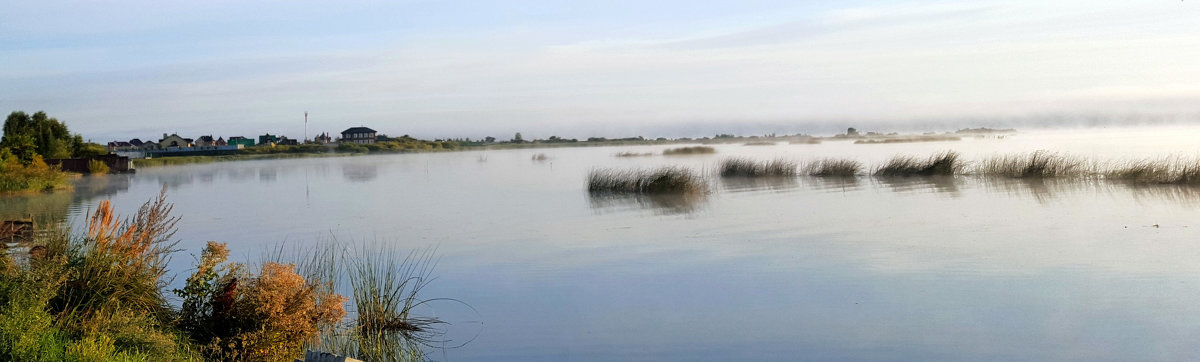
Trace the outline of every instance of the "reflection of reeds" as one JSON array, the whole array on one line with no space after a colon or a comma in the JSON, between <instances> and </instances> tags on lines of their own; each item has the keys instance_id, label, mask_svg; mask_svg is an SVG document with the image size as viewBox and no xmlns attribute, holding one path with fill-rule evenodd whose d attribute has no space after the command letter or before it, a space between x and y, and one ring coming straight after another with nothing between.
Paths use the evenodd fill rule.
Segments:
<instances>
[{"instance_id":1,"label":"reflection of reeds","mask_svg":"<svg viewBox=\"0 0 1200 362\"><path fill-rule=\"evenodd\" d=\"M678 167L665 167L653 170L622 170L604 169L592 170L588 175L588 191L592 193L621 193L644 194L677 193L681 194L690 193L698 193L707 191L708 187L705 179L689 169Z\"/></svg>"},{"instance_id":2,"label":"reflection of reeds","mask_svg":"<svg viewBox=\"0 0 1200 362\"><path fill-rule=\"evenodd\" d=\"M862 163L854 160L846 159L839 159L827 158L812 162L806 165L803 173L810 176L827 177L853 177L860 173L862 169Z\"/></svg>"},{"instance_id":3,"label":"reflection of reeds","mask_svg":"<svg viewBox=\"0 0 1200 362\"><path fill-rule=\"evenodd\" d=\"M1191 160L1179 158L1163 158L1165 159L1132 161L1120 165L1105 173L1109 179L1136 184L1200 185L1200 160Z\"/></svg>"},{"instance_id":4,"label":"reflection of reeds","mask_svg":"<svg viewBox=\"0 0 1200 362\"><path fill-rule=\"evenodd\" d=\"M656 214L668 215L683 214L689 214L701 209L707 200L705 193L677 194L656 194L650 195L632 194L590 193L589 202L591 208L598 211L606 209L635 208L651 210Z\"/></svg>"},{"instance_id":5,"label":"reflection of reeds","mask_svg":"<svg viewBox=\"0 0 1200 362\"><path fill-rule=\"evenodd\" d=\"M744 158L730 158L722 161L718 167L720 176L725 177L753 177L776 176L795 176L798 166L795 162L782 159L777 159L765 161L756 161Z\"/></svg>"},{"instance_id":6,"label":"reflection of reeds","mask_svg":"<svg viewBox=\"0 0 1200 362\"><path fill-rule=\"evenodd\" d=\"M1078 176L1084 174L1085 169L1083 160L1044 151L1037 151L1027 155L1012 155L996 157L986 160L980 164L973 173L984 175L1017 178L1040 178Z\"/></svg>"},{"instance_id":7,"label":"reflection of reeds","mask_svg":"<svg viewBox=\"0 0 1200 362\"><path fill-rule=\"evenodd\" d=\"M711 154L716 152L715 148L706 146L692 146L690 147L684 147L669 149L663 151L663 155L669 156L674 155L683 155L706 154Z\"/></svg>"},{"instance_id":8,"label":"reflection of reeds","mask_svg":"<svg viewBox=\"0 0 1200 362\"><path fill-rule=\"evenodd\" d=\"M951 151L946 151L932 156L927 159L923 160L910 156L896 156L875 170L874 175L879 176L948 176L961 173L964 167L964 163L960 161L958 153Z\"/></svg>"},{"instance_id":9,"label":"reflection of reeds","mask_svg":"<svg viewBox=\"0 0 1200 362\"><path fill-rule=\"evenodd\" d=\"M533 155L531 159L534 161L538 161L539 162L548 160L549 158L546 154L542 153L538 153L538 154Z\"/></svg>"}]
</instances>

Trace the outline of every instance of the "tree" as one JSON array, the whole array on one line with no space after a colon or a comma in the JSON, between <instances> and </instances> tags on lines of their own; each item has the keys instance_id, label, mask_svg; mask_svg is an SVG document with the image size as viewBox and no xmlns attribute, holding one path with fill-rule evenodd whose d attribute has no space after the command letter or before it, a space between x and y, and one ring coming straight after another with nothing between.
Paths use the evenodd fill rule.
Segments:
<instances>
[{"instance_id":1,"label":"tree","mask_svg":"<svg viewBox=\"0 0 1200 362\"><path fill-rule=\"evenodd\" d=\"M517 143L521 143L524 141L522 136L520 132L517 132L512 140L513 142Z\"/></svg>"},{"instance_id":2,"label":"tree","mask_svg":"<svg viewBox=\"0 0 1200 362\"><path fill-rule=\"evenodd\" d=\"M14 111L7 117L3 128L4 134L0 141L0 147L8 148L25 163L31 160L30 152L48 158L63 158L89 156L96 155L103 146L86 143L80 135L72 135L65 124L41 111L31 115L21 111ZM102 154L106 154L108 150L104 150Z\"/></svg>"},{"instance_id":3,"label":"tree","mask_svg":"<svg viewBox=\"0 0 1200 362\"><path fill-rule=\"evenodd\" d=\"M496 137L488 136L483 140L487 143L494 143L496 139L494 138Z\"/></svg>"}]
</instances>

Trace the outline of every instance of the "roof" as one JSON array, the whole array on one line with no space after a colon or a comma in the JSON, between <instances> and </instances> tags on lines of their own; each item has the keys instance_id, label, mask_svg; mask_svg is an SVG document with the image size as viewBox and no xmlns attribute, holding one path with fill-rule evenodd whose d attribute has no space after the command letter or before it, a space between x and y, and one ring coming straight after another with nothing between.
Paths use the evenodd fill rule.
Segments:
<instances>
[{"instance_id":1,"label":"roof","mask_svg":"<svg viewBox=\"0 0 1200 362\"><path fill-rule=\"evenodd\" d=\"M207 142L213 142L214 140L211 135L207 135L205 136L201 136L197 139L200 141Z\"/></svg>"},{"instance_id":2,"label":"roof","mask_svg":"<svg viewBox=\"0 0 1200 362\"><path fill-rule=\"evenodd\" d=\"M347 134L368 133L376 133L376 131L372 129L365 127L352 127L340 133L343 134Z\"/></svg>"}]
</instances>

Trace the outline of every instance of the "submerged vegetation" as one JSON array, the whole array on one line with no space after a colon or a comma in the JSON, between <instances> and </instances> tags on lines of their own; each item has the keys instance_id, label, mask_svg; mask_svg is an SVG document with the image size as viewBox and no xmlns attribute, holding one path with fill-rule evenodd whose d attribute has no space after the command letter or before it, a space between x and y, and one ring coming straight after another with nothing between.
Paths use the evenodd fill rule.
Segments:
<instances>
[{"instance_id":1,"label":"submerged vegetation","mask_svg":"<svg viewBox=\"0 0 1200 362\"><path fill-rule=\"evenodd\" d=\"M678 167L664 167L659 169L649 170L625 170L599 169L590 171L588 175L588 192L593 193L644 194L675 194L702 193L708 191L708 181L690 169Z\"/></svg>"},{"instance_id":2,"label":"submerged vegetation","mask_svg":"<svg viewBox=\"0 0 1200 362\"><path fill-rule=\"evenodd\" d=\"M431 346L441 330L434 328L441 320L418 316L412 308L431 302L419 297L420 290L432 280L431 251L401 260L391 258L392 254L371 250L352 256L340 254L335 247L294 260L271 260L255 267L227 261L229 251L224 243L209 242L182 288L172 291L182 303L175 307L167 296L167 261L176 250L175 227L179 220L171 215L172 208L163 195L144 204L131 219L117 216L108 202L101 202L88 218L86 234L73 237L69 231L39 231L26 251L0 253L0 361L214 360L221 361L292 361L307 347L369 360L423 360L422 346ZM337 293L338 280L348 280L358 316L347 322L345 303L352 300ZM345 347L352 340L356 348ZM340 276L347 267L349 276Z\"/></svg>"},{"instance_id":3,"label":"submerged vegetation","mask_svg":"<svg viewBox=\"0 0 1200 362\"><path fill-rule=\"evenodd\" d=\"M712 154L716 152L715 148L707 146L692 146L690 147L684 147L668 149L663 151L663 155L667 156L676 155L687 155L708 154Z\"/></svg>"},{"instance_id":4,"label":"submerged vegetation","mask_svg":"<svg viewBox=\"0 0 1200 362\"><path fill-rule=\"evenodd\" d=\"M774 176L792 176L796 175L798 166L795 162L782 159L777 159L765 161L756 161L744 158L731 158L721 161L718 167L720 176L725 177L751 177Z\"/></svg>"},{"instance_id":5,"label":"submerged vegetation","mask_svg":"<svg viewBox=\"0 0 1200 362\"><path fill-rule=\"evenodd\" d=\"M924 160L909 156L897 156L886 162L874 171L873 175L886 177L899 176L951 176L961 173L966 165L959 159L958 153L951 151L946 151L932 156Z\"/></svg>"},{"instance_id":6,"label":"submerged vegetation","mask_svg":"<svg viewBox=\"0 0 1200 362\"><path fill-rule=\"evenodd\" d=\"M827 158L812 162L806 165L803 173L810 176L827 177L852 177L858 175L863 168L862 163L854 160L846 159L839 159Z\"/></svg>"}]
</instances>

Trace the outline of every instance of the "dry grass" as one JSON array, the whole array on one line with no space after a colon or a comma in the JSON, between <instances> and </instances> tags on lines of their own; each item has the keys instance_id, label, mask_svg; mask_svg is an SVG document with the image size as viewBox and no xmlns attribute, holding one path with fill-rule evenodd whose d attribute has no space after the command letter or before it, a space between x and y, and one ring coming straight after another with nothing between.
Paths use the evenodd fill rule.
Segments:
<instances>
[{"instance_id":1,"label":"dry grass","mask_svg":"<svg viewBox=\"0 0 1200 362\"><path fill-rule=\"evenodd\" d=\"M663 151L663 155L667 156L678 155L691 155L708 154L712 154L716 152L715 148L707 146L692 146L690 147L684 147L668 149Z\"/></svg>"},{"instance_id":2,"label":"dry grass","mask_svg":"<svg viewBox=\"0 0 1200 362\"><path fill-rule=\"evenodd\" d=\"M1070 157L1046 151L1036 151L1028 155L1010 155L991 158L980 163L973 173L983 175L1016 178L1040 178L1080 176L1087 174L1087 168L1084 161L1078 158Z\"/></svg>"},{"instance_id":3,"label":"dry grass","mask_svg":"<svg viewBox=\"0 0 1200 362\"><path fill-rule=\"evenodd\" d=\"M811 176L826 177L852 177L858 175L863 168L862 163L856 160L828 158L808 163L804 170L804 174Z\"/></svg>"},{"instance_id":4,"label":"dry grass","mask_svg":"<svg viewBox=\"0 0 1200 362\"><path fill-rule=\"evenodd\" d=\"M719 174L723 177L757 177L780 176L795 176L797 171L798 166L795 162L782 159L777 159L766 161L755 161L744 158L730 158L722 161L719 165Z\"/></svg>"},{"instance_id":5,"label":"dry grass","mask_svg":"<svg viewBox=\"0 0 1200 362\"><path fill-rule=\"evenodd\" d=\"M776 145L776 142L768 141L752 141L744 144L744 146L772 146Z\"/></svg>"},{"instance_id":6,"label":"dry grass","mask_svg":"<svg viewBox=\"0 0 1200 362\"><path fill-rule=\"evenodd\" d=\"M663 194L668 193L684 194L689 193L700 193L708 191L708 181L691 170L680 167L664 167L653 170L621 170L605 169L591 170L588 175L588 192L593 193Z\"/></svg>"},{"instance_id":7,"label":"dry grass","mask_svg":"<svg viewBox=\"0 0 1200 362\"><path fill-rule=\"evenodd\" d=\"M1138 184L1200 185L1200 160L1175 157L1155 160L1151 159L1127 162L1117 166L1106 173L1106 177L1113 180Z\"/></svg>"},{"instance_id":8,"label":"dry grass","mask_svg":"<svg viewBox=\"0 0 1200 362\"><path fill-rule=\"evenodd\" d=\"M959 159L958 153L951 151L946 151L932 156L927 159L923 160L910 156L896 156L876 169L873 174L876 176L883 176L887 177L896 176L949 176L961 173L965 166L964 162Z\"/></svg>"}]
</instances>

